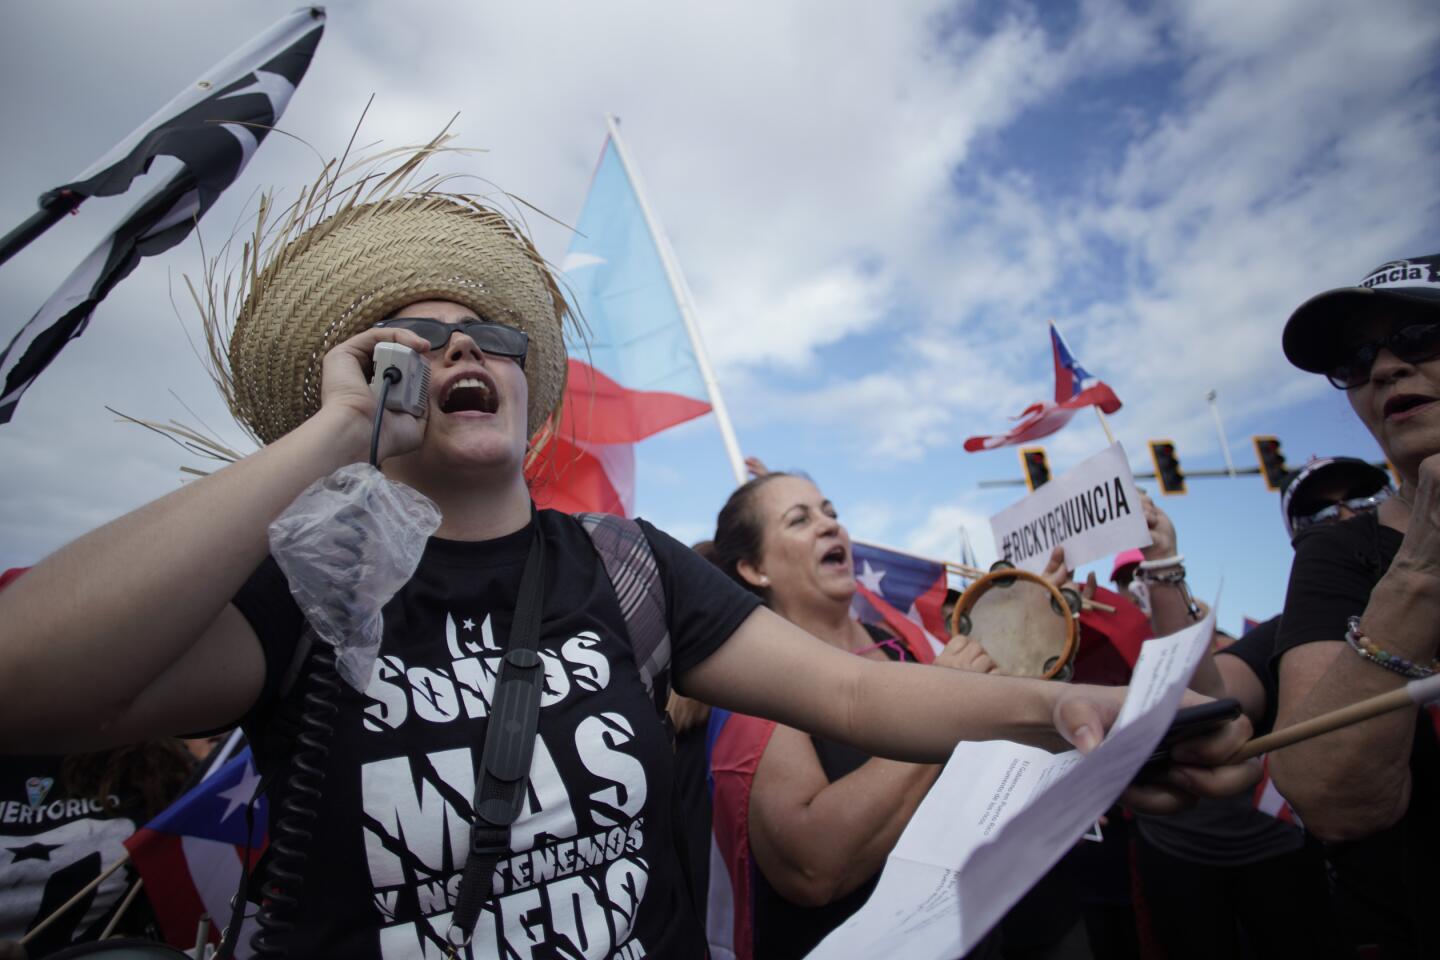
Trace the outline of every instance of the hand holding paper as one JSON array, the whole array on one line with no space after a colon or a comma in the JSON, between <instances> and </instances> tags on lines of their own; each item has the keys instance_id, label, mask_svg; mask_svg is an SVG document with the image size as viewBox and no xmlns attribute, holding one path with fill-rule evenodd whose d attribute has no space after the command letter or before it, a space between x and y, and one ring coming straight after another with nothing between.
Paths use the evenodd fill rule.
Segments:
<instances>
[{"instance_id":1,"label":"hand holding paper","mask_svg":"<svg viewBox=\"0 0 1440 960\"><path fill-rule=\"evenodd\" d=\"M1017 900L1052 866L1123 792L1125 801L1147 811L1174 809L1186 785L1205 795L1241 791L1259 775L1253 764L1201 768L1203 764L1223 763L1248 735L1248 724L1238 722L1175 749L1176 766L1169 786L1125 789L1162 737L1181 702L1204 701L1184 689L1213 631L1213 613L1187 630L1145 644L1129 689L1073 686L1056 701L1056 729L1083 750L1059 754L1006 742L962 742L893 849L871 900L816 948L811 958L888 955L944 960L970 951Z\"/></svg>"}]
</instances>

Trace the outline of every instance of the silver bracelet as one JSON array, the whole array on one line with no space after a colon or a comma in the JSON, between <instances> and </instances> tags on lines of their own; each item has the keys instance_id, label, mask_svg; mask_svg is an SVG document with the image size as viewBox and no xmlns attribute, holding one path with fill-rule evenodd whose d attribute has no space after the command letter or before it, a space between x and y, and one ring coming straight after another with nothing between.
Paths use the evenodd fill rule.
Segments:
<instances>
[{"instance_id":1,"label":"silver bracelet","mask_svg":"<svg viewBox=\"0 0 1440 960\"><path fill-rule=\"evenodd\" d=\"M1201 612L1188 587L1184 567L1179 567L1170 572L1159 575L1148 575L1144 572L1137 572L1136 578L1140 580L1149 586L1160 585L1173 586L1179 590L1187 611L1192 620L1198 621L1201 617Z\"/></svg>"},{"instance_id":2,"label":"silver bracelet","mask_svg":"<svg viewBox=\"0 0 1440 960\"><path fill-rule=\"evenodd\" d=\"M1186 569L1182 566L1166 568L1164 572L1137 570L1136 577L1148 583L1167 583L1171 584L1184 582L1186 578Z\"/></svg>"}]
</instances>

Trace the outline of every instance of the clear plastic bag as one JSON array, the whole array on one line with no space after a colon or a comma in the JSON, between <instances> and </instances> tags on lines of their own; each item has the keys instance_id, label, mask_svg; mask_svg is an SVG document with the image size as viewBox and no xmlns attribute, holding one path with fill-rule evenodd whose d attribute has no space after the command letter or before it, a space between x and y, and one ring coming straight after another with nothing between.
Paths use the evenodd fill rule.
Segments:
<instances>
[{"instance_id":1,"label":"clear plastic bag","mask_svg":"<svg viewBox=\"0 0 1440 960\"><path fill-rule=\"evenodd\" d=\"M366 462L344 467L312 484L269 526L270 551L288 579L292 594L317 635L336 649L338 673L356 690L365 690L383 637L382 608L414 574L429 536L440 526L440 510L431 500L409 487L390 480Z\"/></svg>"}]
</instances>

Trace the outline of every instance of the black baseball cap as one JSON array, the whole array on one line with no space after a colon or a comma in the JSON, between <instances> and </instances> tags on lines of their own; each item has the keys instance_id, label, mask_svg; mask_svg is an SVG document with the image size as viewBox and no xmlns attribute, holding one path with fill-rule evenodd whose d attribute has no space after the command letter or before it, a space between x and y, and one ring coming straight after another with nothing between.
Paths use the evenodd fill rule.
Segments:
<instances>
[{"instance_id":1,"label":"black baseball cap","mask_svg":"<svg viewBox=\"0 0 1440 960\"><path fill-rule=\"evenodd\" d=\"M1322 374L1333 367L1343 346L1339 331L1359 318L1382 312L1389 316L1412 316L1420 319L1440 321L1440 253L1429 256L1388 262L1374 269L1356 286L1333 289L1312 297L1294 311L1285 325L1282 340L1285 355L1297 368Z\"/></svg>"},{"instance_id":2,"label":"black baseball cap","mask_svg":"<svg viewBox=\"0 0 1440 960\"><path fill-rule=\"evenodd\" d=\"M1346 490L1348 497L1368 497L1390 488L1391 476L1382 468L1360 459L1349 457L1314 458L1298 469L1288 474L1282 483L1281 494L1282 515L1288 533L1294 536L1293 521L1299 517L1305 517L1331 505L1329 500L1316 499L1318 491L1339 485Z\"/></svg>"}]
</instances>

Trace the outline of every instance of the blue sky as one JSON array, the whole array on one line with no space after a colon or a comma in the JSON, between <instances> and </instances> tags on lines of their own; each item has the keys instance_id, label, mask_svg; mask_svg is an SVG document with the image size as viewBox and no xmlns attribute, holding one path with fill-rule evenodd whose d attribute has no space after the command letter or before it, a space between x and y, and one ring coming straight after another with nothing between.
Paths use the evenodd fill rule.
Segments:
<instances>
[{"instance_id":1,"label":"blue sky","mask_svg":"<svg viewBox=\"0 0 1440 960\"><path fill-rule=\"evenodd\" d=\"M1383 260L1439 251L1440 9L1419 0L1166 3L736 3L382 4L332 2L326 38L282 125L325 156L340 152L372 91L364 138L393 146L425 140L458 111L460 142L485 149L454 168L511 192L563 222L576 219L604 136L603 114L616 113L686 274L742 447L775 466L809 470L859 537L953 558L965 523L983 560L993 555L986 519L1020 493L979 490L979 480L1020 476L1014 449L965 455L964 437L993 431L1052 389L1046 323L1055 321L1084 365L1113 386L1126 406L1111 421L1137 469L1148 469L1145 439L1173 438L1185 468L1223 466L1205 391L1216 389L1236 465L1253 465L1250 434L1277 434L1292 464L1315 454L1378 455L1338 392L1286 365L1278 345L1284 317L1310 293L1354 282ZM149 419L203 420L225 434L225 412L184 338L198 329L180 277L198 272L202 253L195 241L143 266L114 294L0 432L0 565L28 563L95 525L175 488L185 456L165 442L112 422L104 403ZM12 137L0 218L18 224L40 193L86 166L198 73L293 6L286 1L217 8L144 1L117 8L60 0L5 8L0 45L0 113ZM1198 596L1213 596L1223 576L1222 627L1280 609L1289 557L1276 501L1256 478L1194 480L1186 497L1167 498ZM714 423L706 417L647 442L639 450L639 512L688 541L705 536L732 482ZM0 335L10 336L125 206L110 200L92 202L0 271ZM273 137L201 229L211 253L233 232L260 187L309 182L316 152ZM1105 443L1094 417L1083 416L1045 443L1058 474ZM569 239L562 225L529 216L540 251L558 263ZM150 29L115 45L138 16Z\"/></svg>"}]
</instances>

